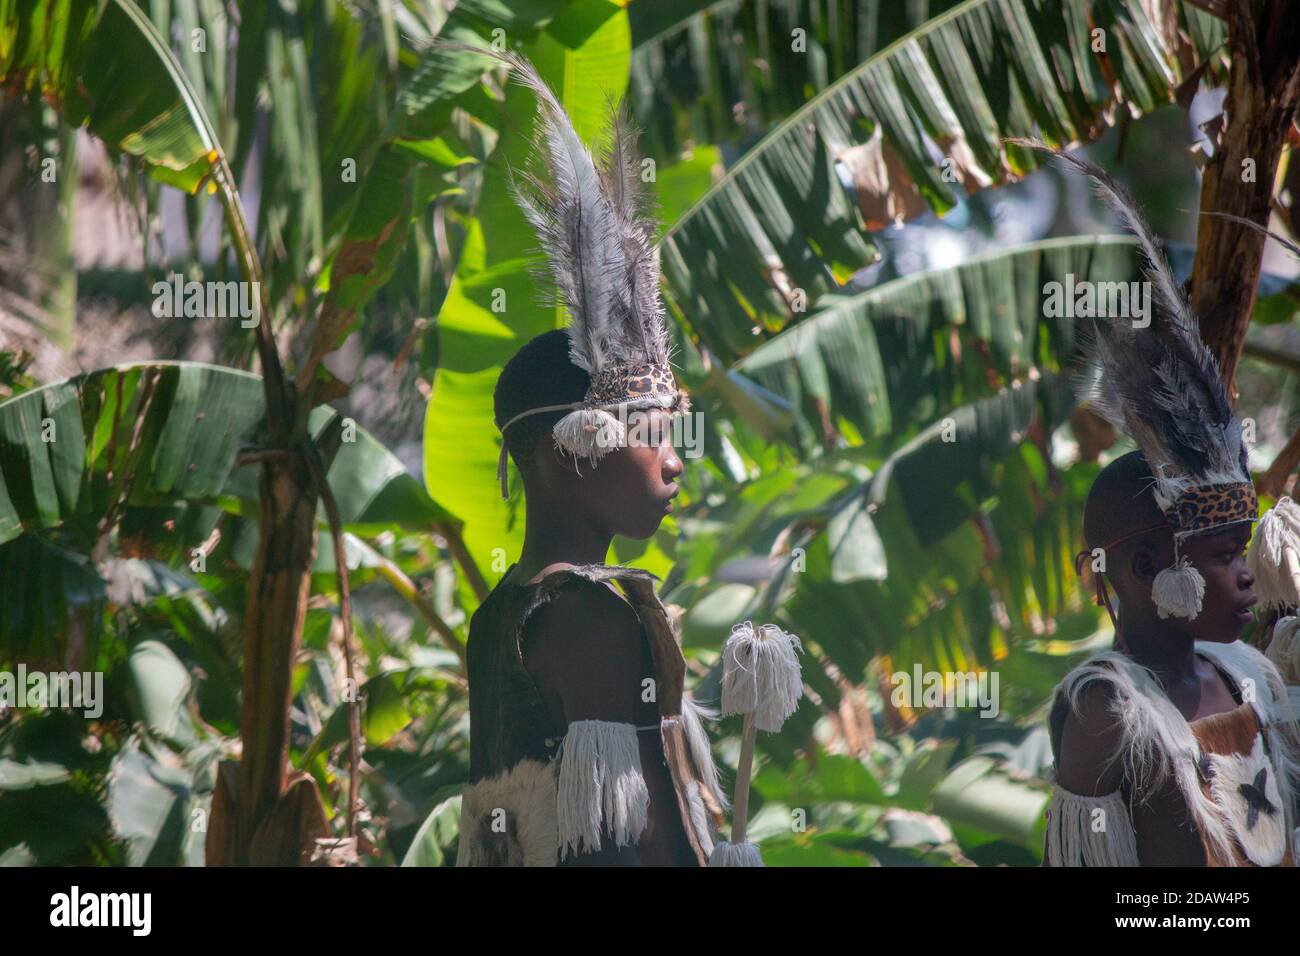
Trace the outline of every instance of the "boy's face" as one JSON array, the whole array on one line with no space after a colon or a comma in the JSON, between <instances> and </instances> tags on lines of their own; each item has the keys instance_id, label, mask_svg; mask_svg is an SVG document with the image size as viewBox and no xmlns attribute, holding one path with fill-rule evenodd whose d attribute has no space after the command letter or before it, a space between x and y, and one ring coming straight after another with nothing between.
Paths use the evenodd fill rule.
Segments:
<instances>
[{"instance_id":1,"label":"boy's face","mask_svg":"<svg viewBox=\"0 0 1300 956\"><path fill-rule=\"evenodd\" d=\"M1214 533L1190 536L1181 543L1181 552L1189 558L1206 581L1201 613L1194 620L1184 623L1188 633L1198 640L1227 643L1237 640L1245 626L1254 618L1251 609L1257 601L1253 590L1254 578L1246 566L1245 551L1250 535L1250 522L1243 522Z\"/></svg>"},{"instance_id":2,"label":"boy's face","mask_svg":"<svg viewBox=\"0 0 1300 956\"><path fill-rule=\"evenodd\" d=\"M664 409L652 409L647 413L650 426L629 434L629 443L608 453L595 468L582 468L578 491L585 501L591 501L601 525L613 533L635 539L646 539L654 535L666 515L672 511L672 498L679 492L675 479L682 474L684 465L672 445L671 414Z\"/></svg>"}]
</instances>

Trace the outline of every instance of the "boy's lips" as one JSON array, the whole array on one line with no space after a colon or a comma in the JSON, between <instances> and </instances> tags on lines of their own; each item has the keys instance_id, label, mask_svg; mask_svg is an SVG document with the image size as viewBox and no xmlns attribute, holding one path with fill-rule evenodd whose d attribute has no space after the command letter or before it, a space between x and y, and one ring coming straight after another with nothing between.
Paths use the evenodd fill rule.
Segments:
<instances>
[{"instance_id":1,"label":"boy's lips","mask_svg":"<svg viewBox=\"0 0 1300 956\"><path fill-rule=\"evenodd\" d=\"M1254 619L1254 615L1252 609L1257 603L1257 597L1253 596L1248 601L1239 606L1236 610L1236 617L1246 623L1248 623Z\"/></svg>"}]
</instances>

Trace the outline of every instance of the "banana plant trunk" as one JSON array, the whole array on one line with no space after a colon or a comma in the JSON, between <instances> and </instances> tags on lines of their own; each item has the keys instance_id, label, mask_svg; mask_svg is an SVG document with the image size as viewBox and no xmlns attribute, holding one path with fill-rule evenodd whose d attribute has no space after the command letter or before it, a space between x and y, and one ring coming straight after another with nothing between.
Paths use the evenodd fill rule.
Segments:
<instances>
[{"instance_id":1,"label":"banana plant trunk","mask_svg":"<svg viewBox=\"0 0 1300 956\"><path fill-rule=\"evenodd\" d=\"M243 754L239 767L238 846L241 857L247 855L262 822L272 814L286 789L287 779L292 671L299 650L309 596L311 568L316 555L315 520L317 497L305 464L296 455L283 460L263 462L260 480L260 532L259 545L250 580L244 624L244 663L241 726Z\"/></svg>"},{"instance_id":2,"label":"banana plant trunk","mask_svg":"<svg viewBox=\"0 0 1300 956\"><path fill-rule=\"evenodd\" d=\"M1227 95L1223 105L1225 124L1214 155L1203 171L1200 209L1206 212L1229 213L1267 227L1273 202L1273 187L1282 153L1291 136L1300 99L1300 18L1291 0L1238 0L1227 7L1231 56ZM1191 306L1200 318L1202 335L1217 359L1230 393L1236 395L1235 376L1255 303L1265 238L1262 233L1228 220L1203 215L1199 223L1197 245L1191 281Z\"/></svg>"},{"instance_id":3,"label":"banana plant trunk","mask_svg":"<svg viewBox=\"0 0 1300 956\"><path fill-rule=\"evenodd\" d=\"M224 762L219 772L207 841L207 865L301 865L309 862L316 839L328 836L324 807L314 781L308 774L290 773L288 760L293 667L300 647L316 550L315 522L317 494L302 454L276 451L261 460L259 542L250 579L243 625L244 657L240 734L243 747L239 762Z\"/></svg>"}]
</instances>

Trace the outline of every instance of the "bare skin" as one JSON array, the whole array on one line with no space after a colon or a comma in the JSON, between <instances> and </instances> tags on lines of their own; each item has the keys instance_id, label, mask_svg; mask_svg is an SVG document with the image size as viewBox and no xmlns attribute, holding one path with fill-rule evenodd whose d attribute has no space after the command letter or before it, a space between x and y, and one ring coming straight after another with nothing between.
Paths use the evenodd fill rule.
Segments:
<instances>
[{"instance_id":1,"label":"bare skin","mask_svg":"<svg viewBox=\"0 0 1300 956\"><path fill-rule=\"evenodd\" d=\"M1155 575L1173 562L1172 535L1155 536L1121 552L1107 575L1119 596L1120 635L1123 652L1151 670L1182 716L1190 721L1235 709L1240 703L1229 684L1214 665L1194 652L1194 641L1235 642L1252 616L1254 578L1246 566L1244 555L1250 532L1249 524L1242 523L1217 533L1190 537L1181 548L1206 580L1202 611L1195 620L1160 618L1150 594ZM1125 785L1121 764L1110 759L1120 748L1120 733L1109 712L1109 690L1099 683L1085 690L1079 712L1066 714L1061 741L1058 780L1065 789L1084 795L1106 795ZM1172 782L1157 794L1139 794L1133 810L1139 860L1144 865L1205 865L1204 851L1180 794Z\"/></svg>"},{"instance_id":2,"label":"bare skin","mask_svg":"<svg viewBox=\"0 0 1300 956\"><path fill-rule=\"evenodd\" d=\"M533 468L525 472L526 528L522 556L506 577L516 584L538 582L552 572L579 564L604 563L615 534L638 539L651 538L672 506L683 464L667 440L656 446L632 445L609 452L595 467L563 455L543 443L534 449ZM642 700L643 680L654 675L649 646L634 610L612 585L606 589L586 588L565 592L536 612L528 623L523 639L524 663L558 726L578 720L602 720L658 728L659 718L656 702ZM650 799L648 826L635 846L616 847L609 833L604 834L600 850L569 857L569 865L693 865L697 864L681 822L671 777L664 759L661 737L657 730L638 732L639 752Z\"/></svg>"}]
</instances>

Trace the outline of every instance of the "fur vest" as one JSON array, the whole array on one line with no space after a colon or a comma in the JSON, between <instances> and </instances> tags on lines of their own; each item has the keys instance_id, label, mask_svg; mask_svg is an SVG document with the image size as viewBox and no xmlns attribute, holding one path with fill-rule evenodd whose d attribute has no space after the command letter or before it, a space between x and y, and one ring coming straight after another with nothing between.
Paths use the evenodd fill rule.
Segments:
<instances>
[{"instance_id":1,"label":"fur vest","mask_svg":"<svg viewBox=\"0 0 1300 956\"><path fill-rule=\"evenodd\" d=\"M557 571L532 584L498 586L474 616L468 648L471 728L470 782L463 791L458 865L555 865L570 851L599 845L602 833L620 845L634 843L647 823L648 797L640 766L637 732L659 732L684 830L700 866L707 865L725 804L700 711L684 688L685 662L676 630L648 572L620 566L580 565ZM605 581L616 581L638 618L651 651L659 716L659 727L637 728L630 724L590 720L556 727L523 661L520 642L529 617L567 587L605 587Z\"/></svg>"},{"instance_id":2,"label":"fur vest","mask_svg":"<svg viewBox=\"0 0 1300 956\"><path fill-rule=\"evenodd\" d=\"M1229 644L1197 642L1194 649L1230 680L1241 703L1235 710L1187 722L1148 669L1116 651L1100 652L1069 673L1056 690L1053 712L1077 711L1084 687L1099 679L1113 690L1112 713L1120 730L1120 746L1111 759L1122 764L1129 797L1121 791L1096 797L1074 794L1055 784L1049 809L1045 862L1053 866L1139 865L1130 802L1155 793L1172 779L1202 840L1208 866L1294 865L1296 813L1295 798L1300 786L1300 737L1286 688L1275 666L1252 646L1239 641ZM1060 727L1052 726L1053 751L1059 762Z\"/></svg>"}]
</instances>

